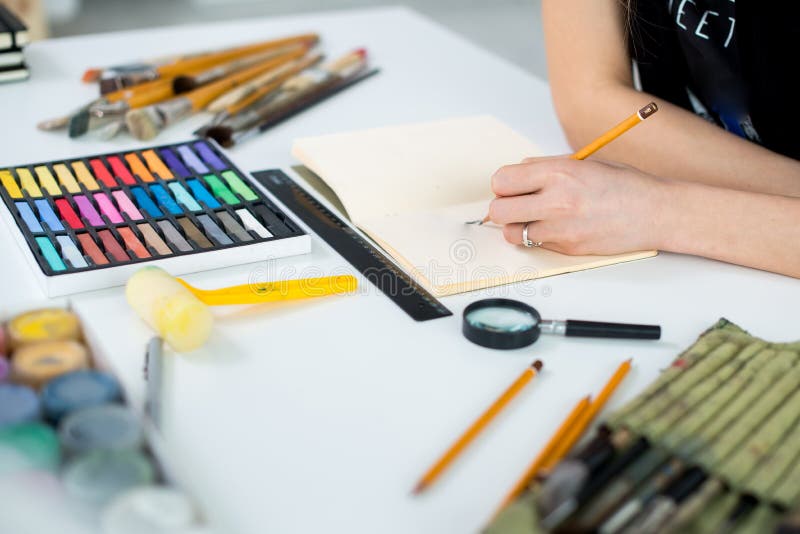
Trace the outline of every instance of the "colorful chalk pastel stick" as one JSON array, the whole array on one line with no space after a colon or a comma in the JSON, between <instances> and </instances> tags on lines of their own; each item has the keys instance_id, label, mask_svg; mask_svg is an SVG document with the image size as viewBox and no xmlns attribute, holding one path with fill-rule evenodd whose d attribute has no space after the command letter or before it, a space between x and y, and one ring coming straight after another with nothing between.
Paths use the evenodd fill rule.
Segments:
<instances>
[{"instance_id":1,"label":"colorful chalk pastel stick","mask_svg":"<svg viewBox=\"0 0 800 534\"><path fill-rule=\"evenodd\" d=\"M301 234L295 229L276 236L276 221L284 219L278 208L265 198L223 154L217 146L202 140L120 153L88 156L82 158L0 168L0 194L11 217L45 275L54 276L187 254L201 253Z\"/></svg>"}]
</instances>

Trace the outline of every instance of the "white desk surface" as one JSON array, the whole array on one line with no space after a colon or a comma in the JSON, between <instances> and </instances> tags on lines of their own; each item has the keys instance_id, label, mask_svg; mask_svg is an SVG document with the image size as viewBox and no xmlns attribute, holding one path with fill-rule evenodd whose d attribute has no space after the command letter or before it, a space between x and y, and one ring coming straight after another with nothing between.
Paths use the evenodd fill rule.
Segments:
<instances>
[{"instance_id":1,"label":"white desk surface","mask_svg":"<svg viewBox=\"0 0 800 534\"><path fill-rule=\"evenodd\" d=\"M304 532L459 533L478 530L572 405L585 394L597 391L623 359L634 357L634 369L609 406L613 408L635 395L679 352L722 315L756 334L778 342L798 339L796 304L800 301L800 281L698 258L663 254L653 259L446 298L454 316L417 324L364 280L360 295L282 306L220 311L211 343L197 354L169 356L165 392L165 438L178 479L198 498L219 533L248 534ZM36 121L63 112L94 96L94 88L78 82L84 68L180 50L200 49L304 31L320 31L332 56L364 44L383 73L229 153L237 164L248 171L292 165L289 150L292 138L342 130L482 113L495 114L554 154L567 152L545 83L406 9L386 8L88 36L35 43L25 52L33 73L30 82L0 87L4 123L0 164L25 163L143 146L125 135L110 142L69 139L63 134L37 132ZM545 317L657 323L664 327L661 342L626 342L544 338L531 348L502 353L472 345L460 335L461 309L478 298L503 295L535 305ZM142 402L141 357L150 332L128 308L121 288L72 296L71 302L84 318L93 341L122 377L134 403ZM409 493L420 475L443 450L535 357L545 361L545 370L426 496L414 498ZM245 282L252 273L289 277L352 267L317 238L311 255L191 275L189 281L204 288ZM5 226L0 235L0 314L5 316L46 302ZM167 130L155 143L181 141L204 117Z\"/></svg>"}]
</instances>

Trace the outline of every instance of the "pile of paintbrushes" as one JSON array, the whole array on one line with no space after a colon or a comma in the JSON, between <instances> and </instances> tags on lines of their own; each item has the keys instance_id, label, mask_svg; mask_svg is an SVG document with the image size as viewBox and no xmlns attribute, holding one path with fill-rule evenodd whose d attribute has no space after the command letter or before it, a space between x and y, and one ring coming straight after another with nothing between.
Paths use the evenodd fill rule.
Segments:
<instances>
[{"instance_id":1,"label":"pile of paintbrushes","mask_svg":"<svg viewBox=\"0 0 800 534\"><path fill-rule=\"evenodd\" d=\"M701 532L724 533L800 532L797 513L800 509L800 343L771 344L751 336L724 319L675 360L642 394L612 416L589 443L546 473L542 473L521 497L502 510L486 531L491 533L588 532L637 534Z\"/></svg>"},{"instance_id":2,"label":"pile of paintbrushes","mask_svg":"<svg viewBox=\"0 0 800 534\"><path fill-rule=\"evenodd\" d=\"M78 137L88 133L102 139L109 139L126 128L136 139L147 140L154 138L162 129L198 111L207 110L217 113L211 123L195 133L212 137L229 146L250 135L261 131L378 71L367 71L366 52L361 48L335 61L319 66L324 56L315 49L320 39L317 34L305 34L216 51L154 59L133 64L88 70L83 81L99 83L100 97L63 117L41 122L38 127L43 130L67 129L70 137Z\"/></svg>"}]
</instances>

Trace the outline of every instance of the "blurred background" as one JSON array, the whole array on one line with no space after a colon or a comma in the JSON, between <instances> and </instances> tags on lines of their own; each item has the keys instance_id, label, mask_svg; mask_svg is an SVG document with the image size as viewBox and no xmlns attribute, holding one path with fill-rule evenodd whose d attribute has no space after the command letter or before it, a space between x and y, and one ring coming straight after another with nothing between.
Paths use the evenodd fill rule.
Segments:
<instances>
[{"instance_id":1,"label":"blurred background","mask_svg":"<svg viewBox=\"0 0 800 534\"><path fill-rule=\"evenodd\" d=\"M0 0L25 19L35 38L67 36L161 26L187 24L315 11L350 9L386 5L387 1L375 0ZM389 3L405 5L422 13L479 45L496 53L532 73L544 78L546 74L540 15L540 0L409 0Z\"/></svg>"}]
</instances>

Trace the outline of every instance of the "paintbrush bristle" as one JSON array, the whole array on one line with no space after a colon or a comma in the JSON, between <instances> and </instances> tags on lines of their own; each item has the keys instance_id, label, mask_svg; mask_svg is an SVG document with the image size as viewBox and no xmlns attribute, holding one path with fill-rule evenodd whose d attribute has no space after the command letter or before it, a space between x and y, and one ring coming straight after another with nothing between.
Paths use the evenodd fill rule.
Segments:
<instances>
[{"instance_id":1,"label":"paintbrush bristle","mask_svg":"<svg viewBox=\"0 0 800 534\"><path fill-rule=\"evenodd\" d=\"M205 131L204 136L213 139L222 146L227 148L233 146L233 130L231 127L223 125L217 125L209 128Z\"/></svg>"},{"instance_id":2,"label":"paintbrush bristle","mask_svg":"<svg viewBox=\"0 0 800 534\"><path fill-rule=\"evenodd\" d=\"M162 127L162 122L154 109L146 107L132 110L126 113L125 118L126 125L133 136L140 140L146 140L153 139L160 131Z\"/></svg>"},{"instance_id":3,"label":"paintbrush bristle","mask_svg":"<svg viewBox=\"0 0 800 534\"><path fill-rule=\"evenodd\" d=\"M84 109L71 116L68 123L68 134L70 138L74 138L82 136L88 131L89 125L90 114L88 109Z\"/></svg>"}]
</instances>

